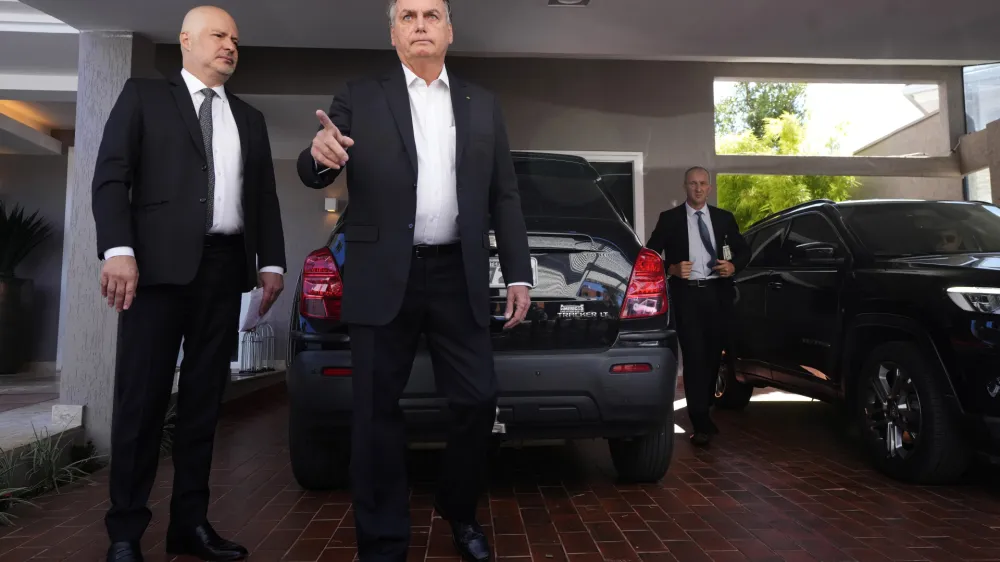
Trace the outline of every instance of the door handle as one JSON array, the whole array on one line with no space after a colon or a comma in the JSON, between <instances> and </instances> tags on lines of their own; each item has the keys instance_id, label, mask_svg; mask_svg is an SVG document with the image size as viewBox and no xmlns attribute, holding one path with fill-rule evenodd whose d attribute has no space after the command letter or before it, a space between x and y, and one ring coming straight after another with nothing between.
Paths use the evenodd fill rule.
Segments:
<instances>
[{"instance_id":1,"label":"door handle","mask_svg":"<svg viewBox=\"0 0 1000 562\"><path fill-rule=\"evenodd\" d=\"M768 288L775 290L779 290L783 288L783 283L780 281L773 281L768 283Z\"/></svg>"}]
</instances>

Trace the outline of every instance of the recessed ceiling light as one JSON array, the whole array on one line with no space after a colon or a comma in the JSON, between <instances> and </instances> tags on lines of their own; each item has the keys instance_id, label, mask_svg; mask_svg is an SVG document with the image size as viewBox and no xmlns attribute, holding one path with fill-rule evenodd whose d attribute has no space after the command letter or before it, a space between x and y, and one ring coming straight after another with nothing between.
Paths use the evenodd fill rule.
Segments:
<instances>
[{"instance_id":1,"label":"recessed ceiling light","mask_svg":"<svg viewBox=\"0 0 1000 562\"><path fill-rule=\"evenodd\" d=\"M589 5L590 0L548 0L548 6L561 7L581 7Z\"/></svg>"}]
</instances>

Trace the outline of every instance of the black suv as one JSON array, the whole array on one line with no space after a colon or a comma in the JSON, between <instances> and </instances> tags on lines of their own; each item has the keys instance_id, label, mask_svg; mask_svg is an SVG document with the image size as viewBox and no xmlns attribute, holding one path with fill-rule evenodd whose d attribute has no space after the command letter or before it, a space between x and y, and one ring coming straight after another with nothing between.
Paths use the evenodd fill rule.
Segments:
<instances>
[{"instance_id":1,"label":"black suv","mask_svg":"<svg viewBox=\"0 0 1000 562\"><path fill-rule=\"evenodd\" d=\"M583 158L551 154L515 152L513 156L529 238L536 284L525 323L511 330L503 330L506 291L493 242L490 274L493 345L500 392L495 434L500 438L531 439L607 438L620 478L642 482L658 481L669 468L674 435L673 406L676 372L677 340L669 322L664 265L659 256L644 247L593 167ZM305 489L323 489L345 485L348 473L352 392L350 338L339 318L343 275L350 275L350 249L344 238L349 205L324 245L306 258L295 294L289 335L287 381L290 399L290 455L294 476ZM446 400L436 391L430 356L422 343L401 403L413 441L436 441L444 439L450 421Z\"/></svg>"},{"instance_id":2,"label":"black suv","mask_svg":"<svg viewBox=\"0 0 1000 562\"><path fill-rule=\"evenodd\" d=\"M922 483L946 482L966 471L975 450L992 453L1000 439L1000 251L1000 209L990 204L964 202L868 201L841 203L815 201L772 215L748 229L747 239L752 249L752 262L736 278L737 294L731 342L716 385L716 404L724 408L745 408L755 387L771 386L825 401L843 401L858 424L868 455L878 468L897 479Z\"/></svg>"}]
</instances>

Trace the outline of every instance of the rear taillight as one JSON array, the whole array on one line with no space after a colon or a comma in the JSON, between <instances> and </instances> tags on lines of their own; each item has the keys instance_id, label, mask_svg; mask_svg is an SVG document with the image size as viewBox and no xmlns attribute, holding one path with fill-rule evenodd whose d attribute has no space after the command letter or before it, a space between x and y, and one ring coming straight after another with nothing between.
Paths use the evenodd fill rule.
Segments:
<instances>
[{"instance_id":1,"label":"rear taillight","mask_svg":"<svg viewBox=\"0 0 1000 562\"><path fill-rule=\"evenodd\" d=\"M352 368L334 367L326 367L322 369L322 375L330 377L343 377L352 375Z\"/></svg>"},{"instance_id":2,"label":"rear taillight","mask_svg":"<svg viewBox=\"0 0 1000 562\"><path fill-rule=\"evenodd\" d=\"M313 252L307 256L303 269L300 305L300 312L304 317L333 320L340 320L343 286L342 279L331 252L328 248L322 248Z\"/></svg>"},{"instance_id":3,"label":"rear taillight","mask_svg":"<svg viewBox=\"0 0 1000 562\"><path fill-rule=\"evenodd\" d=\"M628 363L626 364L617 364L613 365L610 372L616 374L641 373L652 371L652 365L645 363Z\"/></svg>"},{"instance_id":4,"label":"rear taillight","mask_svg":"<svg viewBox=\"0 0 1000 562\"><path fill-rule=\"evenodd\" d=\"M658 254L647 248L643 248L639 251L631 276L621 312L621 319L648 317L658 316L666 313L668 309L668 303L666 291L666 276L662 259Z\"/></svg>"}]
</instances>

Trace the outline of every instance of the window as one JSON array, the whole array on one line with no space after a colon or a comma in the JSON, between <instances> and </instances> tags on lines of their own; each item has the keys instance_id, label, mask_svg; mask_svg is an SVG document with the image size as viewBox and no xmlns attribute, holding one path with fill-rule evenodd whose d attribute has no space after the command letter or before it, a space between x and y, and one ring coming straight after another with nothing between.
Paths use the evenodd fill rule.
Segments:
<instances>
[{"instance_id":1,"label":"window","mask_svg":"<svg viewBox=\"0 0 1000 562\"><path fill-rule=\"evenodd\" d=\"M940 108L940 89L936 83L906 84L902 83L796 82L779 82L764 80L731 80L719 78L714 83L716 154L732 155L833 156L946 156L951 152Z\"/></svg>"},{"instance_id":2,"label":"window","mask_svg":"<svg viewBox=\"0 0 1000 562\"><path fill-rule=\"evenodd\" d=\"M527 217L586 218L593 219L619 220L619 214L600 185L597 174L591 166L561 160L526 159L514 161L523 213Z\"/></svg>"},{"instance_id":3,"label":"window","mask_svg":"<svg viewBox=\"0 0 1000 562\"><path fill-rule=\"evenodd\" d=\"M963 68L963 80L965 93L966 121L967 132L971 133L985 129L989 122L1000 119L1000 64L987 64Z\"/></svg>"},{"instance_id":4,"label":"window","mask_svg":"<svg viewBox=\"0 0 1000 562\"><path fill-rule=\"evenodd\" d=\"M591 161L591 164L600 175L604 186L620 209L626 221L631 225L635 225L634 200L634 162L607 162Z\"/></svg>"},{"instance_id":5,"label":"window","mask_svg":"<svg viewBox=\"0 0 1000 562\"><path fill-rule=\"evenodd\" d=\"M751 247L751 259L749 267L761 268L780 267L788 266L790 262L787 252L783 249L782 242L784 232L787 226L787 222L782 222L762 230L755 235Z\"/></svg>"},{"instance_id":6,"label":"window","mask_svg":"<svg viewBox=\"0 0 1000 562\"><path fill-rule=\"evenodd\" d=\"M984 169L968 174L967 178L968 192L968 199L972 201L977 201L989 203L993 203L993 198L991 182L992 182L989 167Z\"/></svg>"},{"instance_id":7,"label":"window","mask_svg":"<svg viewBox=\"0 0 1000 562\"><path fill-rule=\"evenodd\" d=\"M806 253L809 248L814 248L820 245L833 249L832 255L828 254L823 257L838 257L843 255L843 246L833 226L821 215L817 213L810 213L795 218L785 242L785 247L788 254L794 257L807 260L811 257Z\"/></svg>"},{"instance_id":8,"label":"window","mask_svg":"<svg viewBox=\"0 0 1000 562\"><path fill-rule=\"evenodd\" d=\"M918 202L902 202L898 203L879 203L842 206L841 213L847 225L870 251L879 256L909 256L1000 252L1000 209L992 205L983 205L975 203Z\"/></svg>"}]
</instances>

